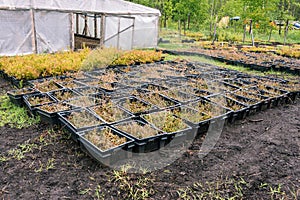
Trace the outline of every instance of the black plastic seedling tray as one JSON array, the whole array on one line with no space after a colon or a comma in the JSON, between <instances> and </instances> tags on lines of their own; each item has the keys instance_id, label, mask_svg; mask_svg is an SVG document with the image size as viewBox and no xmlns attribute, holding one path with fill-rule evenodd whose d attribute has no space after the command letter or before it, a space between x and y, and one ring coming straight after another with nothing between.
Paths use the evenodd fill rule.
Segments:
<instances>
[{"instance_id":1,"label":"black plastic seedling tray","mask_svg":"<svg viewBox=\"0 0 300 200\"><path fill-rule=\"evenodd\" d=\"M78 108L80 109L76 109L69 111L59 112L58 114L58 118L62 127L71 134L73 140L76 141L78 140L78 132L83 131L87 129L93 128L97 126L102 125L105 123L102 121L96 116L88 109L84 108ZM79 122L83 122L86 121L86 124L79 126L75 124L72 123L69 119L70 116L75 113L84 113L83 117L80 118ZM89 117L89 119L87 118L85 117Z\"/></svg>"},{"instance_id":2,"label":"black plastic seedling tray","mask_svg":"<svg viewBox=\"0 0 300 200\"><path fill-rule=\"evenodd\" d=\"M87 153L93 158L105 165L110 165L114 164L119 161L130 158L132 157L132 153L135 146L135 144L133 140L114 128L104 125L105 126L101 126L86 130L78 133L79 138L78 139L80 143L81 149ZM99 147L97 145L95 142L90 140L86 138L86 135L92 132L92 131L96 131L100 134L105 129L109 129L114 136L122 138L126 138L126 142L111 148L103 150Z\"/></svg>"},{"instance_id":3,"label":"black plastic seedling tray","mask_svg":"<svg viewBox=\"0 0 300 200\"><path fill-rule=\"evenodd\" d=\"M51 103L55 103L57 101L47 93L34 93L36 94L24 95L23 98L24 103L25 101L26 106L31 113L35 115L36 115L36 108L45 104ZM39 98L45 98L48 100L45 102L40 102L42 103L37 102L36 104L33 104L29 101L32 99L37 99Z\"/></svg>"},{"instance_id":4,"label":"black plastic seedling tray","mask_svg":"<svg viewBox=\"0 0 300 200\"><path fill-rule=\"evenodd\" d=\"M192 140L195 138L196 134L192 127L188 125L185 121L174 115L174 113L170 110L162 110L164 111L155 112L147 114L141 116L143 120L144 120L151 124L158 129L164 132L168 135L168 144L169 142L171 146L181 145L187 140ZM168 115L180 120L179 123L180 123L185 127L171 131L167 131L163 130L166 125L165 122L168 117ZM155 117L159 116L160 114L163 118L159 121L148 120L148 116L156 118Z\"/></svg>"},{"instance_id":5,"label":"black plastic seedling tray","mask_svg":"<svg viewBox=\"0 0 300 200\"><path fill-rule=\"evenodd\" d=\"M36 108L36 112L40 117L41 121L50 125L58 125L59 123L59 119L58 112L62 112L67 111L74 109L76 109L74 107L63 102L59 102L55 103L52 103L46 104ZM48 111L45 109L44 108L45 106L49 107L62 106L64 106L60 108L62 109L56 109L52 111Z\"/></svg>"},{"instance_id":6,"label":"black plastic seedling tray","mask_svg":"<svg viewBox=\"0 0 300 200\"><path fill-rule=\"evenodd\" d=\"M33 88L21 88L23 89L11 90L13 91L8 91L7 94L9 97L11 101L12 102L16 105L20 106L24 106L25 104L25 102L23 100L23 96L28 95L40 93L40 92Z\"/></svg>"},{"instance_id":7,"label":"black plastic seedling tray","mask_svg":"<svg viewBox=\"0 0 300 200\"><path fill-rule=\"evenodd\" d=\"M125 135L133 139L135 144L134 152L139 153L145 153L153 151L155 151L166 145L168 139L168 135L162 131L156 128L150 124L143 120L139 118L124 122L123 122L115 124L112 126L121 132ZM139 138L132 133L134 132L126 131L122 130L122 126L130 126L135 125L137 124L142 127L148 126L145 128L149 129L148 128L156 134L145 138Z\"/></svg>"},{"instance_id":8,"label":"black plastic seedling tray","mask_svg":"<svg viewBox=\"0 0 300 200\"><path fill-rule=\"evenodd\" d=\"M119 106L115 104L111 101L107 101L111 103L108 104L102 101L101 103L94 106L89 107L89 108L93 113L95 115L105 123L110 125L125 121L127 121L133 117L133 115Z\"/></svg>"},{"instance_id":9,"label":"black plastic seedling tray","mask_svg":"<svg viewBox=\"0 0 300 200\"><path fill-rule=\"evenodd\" d=\"M216 95L214 96L208 97L207 99L222 106L231 110L232 112L230 113L229 122L232 123L237 120L244 120L249 113L250 109L250 107L235 100L231 98L227 97L223 95ZM234 109L233 106L235 105L239 107L238 109Z\"/></svg>"},{"instance_id":10,"label":"black plastic seedling tray","mask_svg":"<svg viewBox=\"0 0 300 200\"><path fill-rule=\"evenodd\" d=\"M129 112L136 116L138 116L142 114L150 113L158 110L159 109L155 106L142 100L138 98L133 96L128 96L130 97L127 97L116 100L116 104L123 108Z\"/></svg>"}]
</instances>

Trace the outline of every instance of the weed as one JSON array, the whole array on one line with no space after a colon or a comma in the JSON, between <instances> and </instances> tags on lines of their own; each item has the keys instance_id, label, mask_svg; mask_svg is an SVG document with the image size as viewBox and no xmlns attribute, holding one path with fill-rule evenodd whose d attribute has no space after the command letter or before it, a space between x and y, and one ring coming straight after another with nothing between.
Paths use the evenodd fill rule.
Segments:
<instances>
[{"instance_id":1,"label":"weed","mask_svg":"<svg viewBox=\"0 0 300 200\"><path fill-rule=\"evenodd\" d=\"M35 117L30 117L27 113L26 109L15 105L9 100L8 96L4 95L6 96L0 96L0 127L6 125L10 125L8 126L20 129L22 128L31 126L40 122L40 120L39 116Z\"/></svg>"},{"instance_id":2,"label":"weed","mask_svg":"<svg viewBox=\"0 0 300 200\"><path fill-rule=\"evenodd\" d=\"M9 157L13 158L17 160L23 160L21 159L25 158L25 154L29 152L32 152L32 150L38 148L37 144L33 144L29 143L29 141L28 139L25 143L21 144L20 144L15 148L8 151L8 153Z\"/></svg>"},{"instance_id":3,"label":"weed","mask_svg":"<svg viewBox=\"0 0 300 200\"><path fill-rule=\"evenodd\" d=\"M122 168L121 171L114 170L112 175L112 179L109 181L113 182L120 192L119 195L122 194L122 199L133 199L137 200L149 198L153 193L154 192L152 188L149 188L154 179L147 178L146 174L141 175L129 174L126 172L131 168L129 167L125 167L127 168Z\"/></svg>"}]
</instances>

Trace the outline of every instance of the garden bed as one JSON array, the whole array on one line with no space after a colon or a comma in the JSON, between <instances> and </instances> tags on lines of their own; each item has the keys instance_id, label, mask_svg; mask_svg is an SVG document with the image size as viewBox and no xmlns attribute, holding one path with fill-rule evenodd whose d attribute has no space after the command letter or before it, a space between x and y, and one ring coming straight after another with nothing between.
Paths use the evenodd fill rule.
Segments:
<instances>
[{"instance_id":1,"label":"garden bed","mask_svg":"<svg viewBox=\"0 0 300 200\"><path fill-rule=\"evenodd\" d=\"M240 51L230 50L232 51L224 50L206 50L198 48L193 48L186 51L181 51L165 50L162 52L166 53L178 55L201 56L205 57L209 59L213 59L232 65L237 65L246 67L252 69L262 71L269 71L271 70L285 72L293 74L300 75L300 60L295 58L289 58L282 56L274 54L266 53L257 53Z\"/></svg>"},{"instance_id":2,"label":"garden bed","mask_svg":"<svg viewBox=\"0 0 300 200\"><path fill-rule=\"evenodd\" d=\"M73 139L78 140L82 131L101 126L114 126L116 130L132 139L136 147L129 149L136 152L143 153L159 149L173 140L172 144L181 145L187 140L192 140L195 136L204 134L208 129L209 125L220 119L231 124L237 120L243 120L251 114L295 100L300 92L299 82L266 77L253 76L235 71L220 68L199 62L173 61L164 61L160 63L145 64L133 66L126 70L122 67L117 67L78 73L65 75L53 78L47 78L30 81L31 88L27 90L22 90L21 95L29 109L35 114L39 114L46 122L48 117L50 124L56 124L59 120L64 127L73 134ZM131 129L125 130L118 128L120 124L125 124L137 120L139 125L145 122L159 131L159 134L147 135L143 139L136 136L143 129L135 128L138 133L133 134ZM66 107L48 110L46 115L43 110L51 105L65 105ZM103 153L98 148L91 147L94 155ZM186 125L177 129L173 129L182 123ZM166 125L167 119L172 119L172 123ZM12 98L15 91L8 92ZM130 84L130 81L137 82L139 84ZM15 100L20 104L24 103L19 101ZM73 120L74 115L78 119Z\"/></svg>"}]
</instances>

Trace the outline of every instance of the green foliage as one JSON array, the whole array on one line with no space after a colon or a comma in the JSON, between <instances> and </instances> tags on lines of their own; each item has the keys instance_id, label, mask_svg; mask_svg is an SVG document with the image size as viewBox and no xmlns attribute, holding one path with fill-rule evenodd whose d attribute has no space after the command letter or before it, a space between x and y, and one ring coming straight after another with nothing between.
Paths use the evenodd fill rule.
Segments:
<instances>
[{"instance_id":1,"label":"green foliage","mask_svg":"<svg viewBox=\"0 0 300 200\"><path fill-rule=\"evenodd\" d=\"M39 123L40 120L39 117L33 117L29 116L25 108L19 107L15 105L9 100L8 96L4 95L6 96L0 96L0 127L5 126L3 125L8 125L12 127L20 129L26 127Z\"/></svg>"}]
</instances>

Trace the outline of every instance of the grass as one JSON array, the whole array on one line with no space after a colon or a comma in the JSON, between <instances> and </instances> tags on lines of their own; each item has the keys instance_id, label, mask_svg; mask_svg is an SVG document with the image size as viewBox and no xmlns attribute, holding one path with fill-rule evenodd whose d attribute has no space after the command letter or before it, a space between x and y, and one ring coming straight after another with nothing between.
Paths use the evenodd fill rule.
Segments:
<instances>
[{"instance_id":1,"label":"grass","mask_svg":"<svg viewBox=\"0 0 300 200\"><path fill-rule=\"evenodd\" d=\"M29 127L40 122L40 120L39 116L33 117L28 115L28 113L26 109L22 107L17 106L12 103L7 95L3 95L5 96L0 96L0 127L7 125L11 127L11 128L15 128L19 129Z\"/></svg>"}]
</instances>

